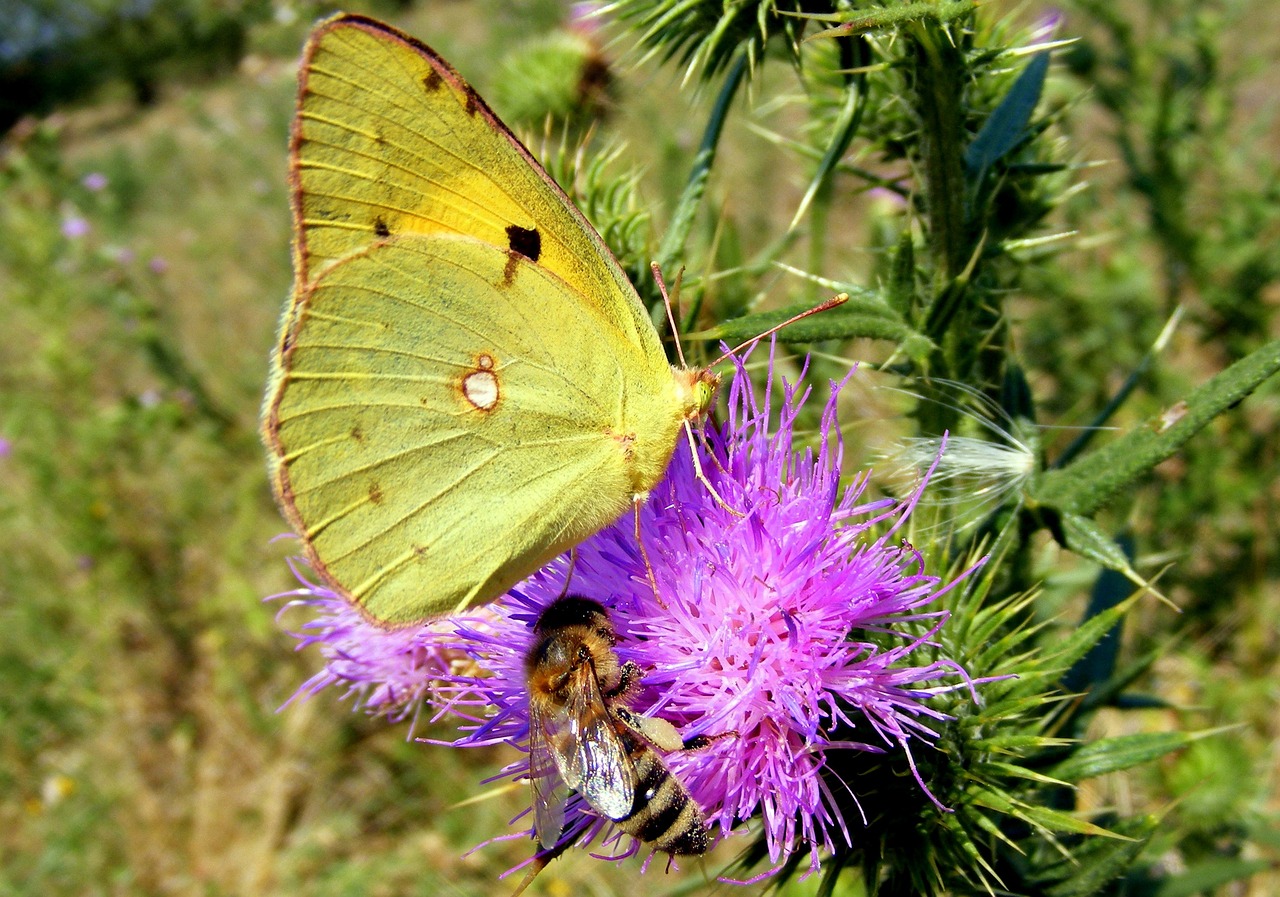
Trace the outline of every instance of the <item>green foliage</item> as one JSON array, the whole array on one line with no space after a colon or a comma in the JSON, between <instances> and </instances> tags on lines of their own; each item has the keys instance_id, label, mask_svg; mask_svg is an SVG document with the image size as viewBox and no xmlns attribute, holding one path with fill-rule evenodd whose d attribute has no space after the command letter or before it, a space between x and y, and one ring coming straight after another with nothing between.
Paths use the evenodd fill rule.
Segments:
<instances>
[{"instance_id":1,"label":"green foliage","mask_svg":"<svg viewBox=\"0 0 1280 897\"><path fill-rule=\"evenodd\" d=\"M1005 23L906 6L889 17L863 11L824 16L816 38L839 42L838 52L800 54L796 30L742 29L742 23L769 20L773 5L687 4L637 18L642 41L665 58L678 57L720 93L659 258L696 256L693 221L706 198L725 117L770 40L807 69L817 169L791 227L807 217L812 241L832 240L828 208L841 191L889 187L905 200L896 239L885 242L886 274L875 286L829 279L823 285L852 295L848 305L784 331L785 341L837 344L856 337L893 343L883 367L911 379L923 402L914 408L918 436L958 429L966 412L934 384L958 381L1020 429L1037 418L1041 404L1026 383L1008 307L1012 297L1042 291L1047 322L1061 316L1042 272L1074 262L1069 253L1046 255L1046 250L1071 245L1059 221L1078 191L1078 162L1064 153L1059 132L1072 107L1047 102L1051 51ZM1132 769L1193 744L1193 732L1153 733L1090 741L1086 724L1101 708L1125 704L1128 689L1157 656L1118 670L1114 648L1103 663L1078 666L1117 635L1133 600L1093 606L1072 636L1054 643L1024 621L1029 608L1008 598L985 609L997 652L972 653L973 643L949 630L948 646L975 676L1018 678L984 686L981 712L958 708L947 748L937 757L916 758L928 781L954 811L940 827L899 808L910 798L894 783L911 779L899 758L867 771L860 758L831 769L833 791L856 795L844 815L867 820L860 838L832 858L829 873L860 866L867 892L917 893L1043 890L1055 894L1103 893L1126 874L1140 876L1142 850L1159 828L1158 814L1137 814L1098 825L1073 812L1072 789L1083 779ZM1039 530L1086 559L1142 581L1098 514L1118 496L1132 496L1164 461L1270 379L1280 364L1275 345L1254 341L1249 357L1132 421L1123 437L1091 452L1082 438L1059 469L1025 477L983 528L947 537L958 547L993 536L1004 563L993 566L984 589L999 594L1035 585L1026 557ZM1142 162L1126 129L1122 141L1138 193L1156 208L1154 234L1172 257L1202 253L1187 200L1196 188L1182 142L1191 136L1159 113L1150 126L1150 162ZM1171 75L1153 103L1167 103L1181 89L1204 91L1222 32L1177 8L1192 24L1200 76L1183 83ZM785 318L804 304L727 319L694 335L737 341ZM1116 13L1086 4L1131 57L1155 64L1167 45L1143 46ZM1099 396L1076 372L1048 368L1058 379L1052 408L1071 407ZM1251 273L1250 291L1276 279L1259 255L1273 256L1255 239L1231 258ZM1087 317L1056 334L1089 333L1091 320L1112 311L1104 293L1081 302ZM1136 92L1115 87L1102 95L1104 106L1123 119ZM1253 223L1270 222L1277 207L1269 191L1243 215ZM1067 673L1086 700L1063 712L1065 687ZM948 542L927 536L913 543L934 559ZM1094 422L1110 422L1131 394L1132 384ZM974 606L956 608L951 626L982 614ZM742 55L733 67L726 34L737 34ZM1119 360L1090 346L1086 365ZM1082 287L1089 277L1057 273L1056 282ZM874 164L836 164L849 158L874 159ZM745 857L747 866L763 858L757 848ZM625 17L639 14L629 4L618 4ZM811 261L831 254L811 247ZM884 174L903 162L896 180ZM1274 183L1274 164L1261 180Z\"/></svg>"}]
</instances>

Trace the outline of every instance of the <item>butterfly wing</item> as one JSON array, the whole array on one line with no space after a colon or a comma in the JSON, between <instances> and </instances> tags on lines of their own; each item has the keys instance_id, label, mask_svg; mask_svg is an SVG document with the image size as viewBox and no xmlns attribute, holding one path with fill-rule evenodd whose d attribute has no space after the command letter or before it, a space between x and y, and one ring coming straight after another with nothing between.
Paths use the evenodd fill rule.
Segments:
<instances>
[{"instance_id":1,"label":"butterfly wing","mask_svg":"<svg viewBox=\"0 0 1280 897\"><path fill-rule=\"evenodd\" d=\"M633 497L652 488L665 469L688 405L634 289L600 239L533 159L462 80L427 47L377 22L348 15L319 26L307 47L293 137L296 284L283 325L263 419L276 495L322 579L381 625L405 625L492 599L553 557L619 517Z\"/></svg>"},{"instance_id":2,"label":"butterfly wing","mask_svg":"<svg viewBox=\"0 0 1280 897\"><path fill-rule=\"evenodd\" d=\"M345 15L318 26L305 51L292 144L296 263L300 283L309 283L318 271L386 236L396 234L459 234L518 251L559 276L585 302L591 303L629 341L660 362L665 357L645 308L608 248L545 171L462 78L428 46L386 25L360 16Z\"/></svg>"}]
</instances>

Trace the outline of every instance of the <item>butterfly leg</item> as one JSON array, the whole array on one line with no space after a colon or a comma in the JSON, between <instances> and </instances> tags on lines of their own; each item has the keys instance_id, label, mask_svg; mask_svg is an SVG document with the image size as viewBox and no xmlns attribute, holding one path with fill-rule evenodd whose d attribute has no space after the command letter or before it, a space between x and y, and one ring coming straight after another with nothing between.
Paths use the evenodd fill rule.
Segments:
<instances>
[{"instance_id":1,"label":"butterfly leg","mask_svg":"<svg viewBox=\"0 0 1280 897\"><path fill-rule=\"evenodd\" d=\"M730 506L719 494L704 473L697 450L697 441L689 421L685 419L684 424L690 448L696 478L702 483L716 503L735 517L746 517L744 513Z\"/></svg>"},{"instance_id":2,"label":"butterfly leg","mask_svg":"<svg viewBox=\"0 0 1280 897\"><path fill-rule=\"evenodd\" d=\"M637 495L633 497L634 518L635 526L635 535L645 567L646 573L656 601L661 608L666 609L667 606L660 593L655 574L642 538L640 513L642 504L647 498L647 493L643 495Z\"/></svg>"}]
</instances>

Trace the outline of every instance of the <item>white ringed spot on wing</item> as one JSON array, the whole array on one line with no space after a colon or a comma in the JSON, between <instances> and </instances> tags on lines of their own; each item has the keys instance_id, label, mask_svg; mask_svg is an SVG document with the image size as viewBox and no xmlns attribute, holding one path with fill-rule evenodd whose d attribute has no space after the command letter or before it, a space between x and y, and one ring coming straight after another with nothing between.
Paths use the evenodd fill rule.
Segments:
<instances>
[{"instance_id":1,"label":"white ringed spot on wing","mask_svg":"<svg viewBox=\"0 0 1280 897\"><path fill-rule=\"evenodd\" d=\"M493 357L485 352L477 356L473 369L464 375L461 382L461 391L464 398L475 409L486 412L491 411L498 403L500 398L499 381Z\"/></svg>"}]
</instances>

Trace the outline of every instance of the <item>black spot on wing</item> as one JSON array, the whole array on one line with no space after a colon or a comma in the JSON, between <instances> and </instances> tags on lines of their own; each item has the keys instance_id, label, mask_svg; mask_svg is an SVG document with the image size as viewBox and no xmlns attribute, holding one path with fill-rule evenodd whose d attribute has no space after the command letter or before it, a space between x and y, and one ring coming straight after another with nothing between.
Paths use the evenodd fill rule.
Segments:
<instances>
[{"instance_id":1,"label":"black spot on wing","mask_svg":"<svg viewBox=\"0 0 1280 897\"><path fill-rule=\"evenodd\" d=\"M374 221L373 228L376 235L381 238L388 237L391 232L388 225L382 216L377 216Z\"/></svg>"},{"instance_id":2,"label":"black spot on wing","mask_svg":"<svg viewBox=\"0 0 1280 897\"><path fill-rule=\"evenodd\" d=\"M536 228L528 229L515 225L509 225L506 229L510 249L521 254L531 261L538 262L541 251L541 239L540 234Z\"/></svg>"},{"instance_id":3,"label":"black spot on wing","mask_svg":"<svg viewBox=\"0 0 1280 897\"><path fill-rule=\"evenodd\" d=\"M439 73L433 69L423 80L423 86L428 93L433 93L440 89L441 85L443 84L443 80Z\"/></svg>"}]
</instances>

